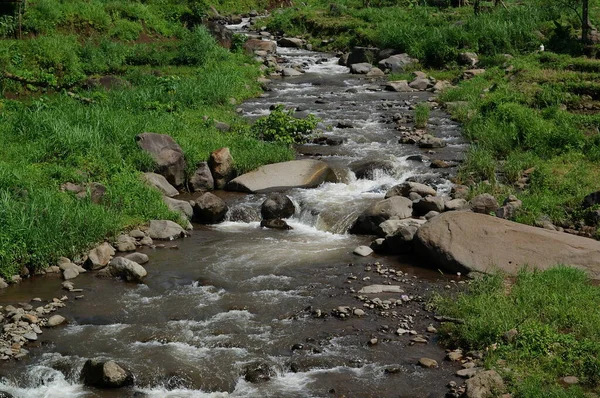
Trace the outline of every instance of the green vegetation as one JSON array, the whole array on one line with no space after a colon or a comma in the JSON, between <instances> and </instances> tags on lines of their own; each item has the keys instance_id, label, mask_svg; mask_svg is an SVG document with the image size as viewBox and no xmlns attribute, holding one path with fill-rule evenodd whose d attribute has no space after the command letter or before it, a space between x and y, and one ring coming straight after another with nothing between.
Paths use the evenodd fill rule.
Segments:
<instances>
[{"instance_id":1,"label":"green vegetation","mask_svg":"<svg viewBox=\"0 0 600 398\"><path fill-rule=\"evenodd\" d=\"M420 103L415 107L414 114L415 127L422 129L426 128L430 113L430 109L428 105L424 103Z\"/></svg>"},{"instance_id":2,"label":"green vegetation","mask_svg":"<svg viewBox=\"0 0 600 398\"><path fill-rule=\"evenodd\" d=\"M440 332L448 344L468 350L485 350L485 367L498 370L508 382L515 398L552 397L588 397L590 391L600 392L600 312L591 309L600 306L600 288L591 283L582 271L566 267L558 267L543 272L522 270L509 286L502 275L492 275L473 282L466 291L455 296L436 296L433 301L437 312L464 320L464 324L446 323ZM577 376L581 385L565 389L559 382L564 376ZM511 328L518 332L513 339L504 337Z\"/></svg>"},{"instance_id":3,"label":"green vegetation","mask_svg":"<svg viewBox=\"0 0 600 398\"><path fill-rule=\"evenodd\" d=\"M193 2L164 1L126 2L41 0L30 3L23 17L23 40L12 39L15 32L14 19L5 16L0 25L0 70L6 78L0 79L0 138L3 144L0 150L0 274L7 277L19 272L24 265L34 272L53 263L58 256L73 257L95 243L124 229L152 219L179 219L163 205L160 194L142 183L138 174L155 169L153 161L136 147L135 135L147 131L171 135L183 148L190 174L198 162L206 159L211 151L226 146L231 149L237 173L242 173L263 164L292 159L294 153L287 144L263 142L249 135L247 125L234 113L234 104L258 93L258 68L243 54L230 52L218 46L205 29L196 24L206 11ZM83 185L96 182L106 185L107 191L101 204L59 190L66 181ZM215 119L232 125L231 132L221 133L214 126Z\"/></svg>"},{"instance_id":4,"label":"green vegetation","mask_svg":"<svg viewBox=\"0 0 600 398\"><path fill-rule=\"evenodd\" d=\"M293 116L294 110L286 110L284 105L277 105L271 112L269 116L259 119L251 128L252 135L265 141L273 141L288 144L301 143L306 142L308 134L312 133L318 124L318 120L314 115L310 114L304 119L298 119Z\"/></svg>"}]
</instances>

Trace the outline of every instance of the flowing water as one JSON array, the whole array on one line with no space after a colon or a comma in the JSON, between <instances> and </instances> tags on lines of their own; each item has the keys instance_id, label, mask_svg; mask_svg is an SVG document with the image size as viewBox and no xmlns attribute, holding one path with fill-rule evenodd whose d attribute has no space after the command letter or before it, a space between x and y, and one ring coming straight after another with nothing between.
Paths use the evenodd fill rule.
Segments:
<instances>
[{"instance_id":1,"label":"flowing water","mask_svg":"<svg viewBox=\"0 0 600 398\"><path fill-rule=\"evenodd\" d=\"M392 93L381 90L380 82L351 75L330 55L299 50L279 49L283 63L303 65L306 73L300 77L274 80L271 91L240 106L244 115L251 119L267 114L272 103L296 108L300 117L310 112L322 119L323 134L344 138L343 146L304 145L298 148L299 158L312 156L332 164L341 180L308 190L298 189L287 192L297 206L296 216L288 221L293 231L262 230L257 222L227 222L211 227L196 225L191 237L168 243L165 249L143 249L150 257L146 284L134 285L84 274L75 279L76 287L84 289L84 297L68 304L60 313L70 321L66 327L45 330L36 345L29 345L30 355L20 361L0 363L0 389L19 397L344 397L442 397L456 366L442 361L444 353L431 334L429 344L411 344L410 337L394 334L399 324L410 317L412 327L420 333L433 322L419 298L450 283L440 274L415 265L415 258L358 258L351 253L356 246L370 243L370 239L344 233L358 214L370 204L383 198L386 189L411 177L435 184L441 193L449 189L448 172L432 172L427 163L406 160L408 156L423 152L415 147L397 144L398 136L390 117L397 113L409 114L414 103L427 100L431 93ZM81 385L78 376L84 360L94 357L114 359L134 372L137 387L104 392ZM354 297L361 286L380 282L400 283L406 291L406 303L391 314L369 309ZM59 276L46 276L45 283L27 282L4 290L0 299L1 303L14 303L37 297L46 300L61 296ZM433 111L429 130L448 141L449 146L429 156L450 160L460 158L463 151L458 126L440 111ZM351 163L366 160L385 160L394 166L386 172L376 171L372 179L356 179L348 167ZM269 382L250 383L243 376L245 366L258 361L269 364L274 372ZM346 319L314 316L318 309L327 314L340 305L365 308L366 316ZM221 194L231 207L260 207L265 195ZM438 369L422 369L415 364L420 357L431 357L441 362ZM378 261L395 273L379 273L367 263ZM335 127L340 120L350 120L354 128ZM399 298L398 294L381 294L379 298ZM373 336L379 339L376 345L367 344Z\"/></svg>"}]
</instances>

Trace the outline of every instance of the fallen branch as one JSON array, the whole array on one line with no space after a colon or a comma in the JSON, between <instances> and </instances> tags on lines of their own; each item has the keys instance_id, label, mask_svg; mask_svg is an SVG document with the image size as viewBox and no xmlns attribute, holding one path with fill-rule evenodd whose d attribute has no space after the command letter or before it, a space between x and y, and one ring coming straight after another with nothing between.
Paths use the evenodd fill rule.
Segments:
<instances>
[{"instance_id":1,"label":"fallen branch","mask_svg":"<svg viewBox=\"0 0 600 398\"><path fill-rule=\"evenodd\" d=\"M47 82L31 80L28 79L20 76L15 75L11 73L5 71L2 73L2 77L11 80L19 82L23 84L26 84L41 87L55 87Z\"/></svg>"}]
</instances>

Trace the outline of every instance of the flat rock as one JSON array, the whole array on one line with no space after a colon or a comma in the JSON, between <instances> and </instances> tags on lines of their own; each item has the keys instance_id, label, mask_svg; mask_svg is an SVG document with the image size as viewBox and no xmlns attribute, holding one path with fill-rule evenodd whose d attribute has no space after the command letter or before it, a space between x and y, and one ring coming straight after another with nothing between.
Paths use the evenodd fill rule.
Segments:
<instances>
[{"instance_id":1,"label":"flat rock","mask_svg":"<svg viewBox=\"0 0 600 398\"><path fill-rule=\"evenodd\" d=\"M370 294L391 293L403 293L404 291L401 286L393 285L378 285L377 284L373 285L365 286L358 291L359 294Z\"/></svg>"},{"instance_id":2,"label":"flat rock","mask_svg":"<svg viewBox=\"0 0 600 398\"><path fill-rule=\"evenodd\" d=\"M75 268L69 268L63 271L63 278L66 280L74 279L75 278L79 275L79 271Z\"/></svg>"},{"instance_id":3,"label":"flat rock","mask_svg":"<svg viewBox=\"0 0 600 398\"><path fill-rule=\"evenodd\" d=\"M538 228L486 215L469 212L446 212L430 220L419 229L415 238L417 252L430 260L436 267L440 267L449 271L466 273L471 272L487 273L499 270L515 276L521 268L526 265L533 268L544 270L559 264L569 265L585 271L592 279L600 280L600 242L591 239L565 233Z\"/></svg>"},{"instance_id":4,"label":"flat rock","mask_svg":"<svg viewBox=\"0 0 600 398\"><path fill-rule=\"evenodd\" d=\"M505 385L501 376L494 370L480 371L470 379L466 381L466 398L488 398L495 397L505 391Z\"/></svg>"},{"instance_id":5,"label":"flat rock","mask_svg":"<svg viewBox=\"0 0 600 398\"><path fill-rule=\"evenodd\" d=\"M48 320L46 324L46 327L54 327L63 324L66 320L63 316L59 315L52 315Z\"/></svg>"},{"instance_id":6,"label":"flat rock","mask_svg":"<svg viewBox=\"0 0 600 398\"><path fill-rule=\"evenodd\" d=\"M420 359L419 360L419 365L425 368L437 368L438 366L438 364L436 360L429 358L422 358Z\"/></svg>"},{"instance_id":7,"label":"flat rock","mask_svg":"<svg viewBox=\"0 0 600 398\"><path fill-rule=\"evenodd\" d=\"M285 77L290 77L301 76L302 74L302 72L292 68L284 68L282 72L282 75Z\"/></svg>"},{"instance_id":8,"label":"flat rock","mask_svg":"<svg viewBox=\"0 0 600 398\"><path fill-rule=\"evenodd\" d=\"M363 257L371 255L373 252L373 251L370 247L366 246L358 246L358 247L354 249L353 253L360 256L364 256Z\"/></svg>"},{"instance_id":9,"label":"flat rock","mask_svg":"<svg viewBox=\"0 0 600 398\"><path fill-rule=\"evenodd\" d=\"M149 262L149 256L144 253L136 252L123 256L127 259L135 262L139 264L144 264L148 262Z\"/></svg>"},{"instance_id":10,"label":"flat rock","mask_svg":"<svg viewBox=\"0 0 600 398\"><path fill-rule=\"evenodd\" d=\"M163 195L163 200L169 209L170 210L181 214L184 218L191 219L193 215L193 209L189 202L181 200L174 199Z\"/></svg>"},{"instance_id":11,"label":"flat rock","mask_svg":"<svg viewBox=\"0 0 600 398\"><path fill-rule=\"evenodd\" d=\"M147 172L142 175L144 181L149 185L157 189L166 196L170 197L177 196L179 193L177 189L170 184L164 176L156 173Z\"/></svg>"},{"instance_id":12,"label":"flat rock","mask_svg":"<svg viewBox=\"0 0 600 398\"><path fill-rule=\"evenodd\" d=\"M248 173L242 175L229 182L226 187L227 190L255 193L260 193L282 191L293 188L314 188L327 181L335 181L335 175L332 169L325 162L309 159L305 159L266 165Z\"/></svg>"},{"instance_id":13,"label":"flat rock","mask_svg":"<svg viewBox=\"0 0 600 398\"><path fill-rule=\"evenodd\" d=\"M476 375L476 374L482 369L478 367L474 367L472 368L467 368L458 370L455 374L460 377L466 378L470 378Z\"/></svg>"},{"instance_id":14,"label":"flat rock","mask_svg":"<svg viewBox=\"0 0 600 398\"><path fill-rule=\"evenodd\" d=\"M184 229L178 224L172 221L168 220L151 220L149 223L149 227L147 232L149 237L152 239L165 240L170 240L185 236L186 235Z\"/></svg>"}]
</instances>

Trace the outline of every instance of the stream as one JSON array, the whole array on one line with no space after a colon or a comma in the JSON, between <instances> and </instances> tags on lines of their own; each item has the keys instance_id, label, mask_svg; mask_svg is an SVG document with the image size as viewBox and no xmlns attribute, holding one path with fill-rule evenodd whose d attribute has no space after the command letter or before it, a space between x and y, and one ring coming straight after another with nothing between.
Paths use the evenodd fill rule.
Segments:
<instances>
[{"instance_id":1,"label":"stream","mask_svg":"<svg viewBox=\"0 0 600 398\"><path fill-rule=\"evenodd\" d=\"M444 290L456 281L412 257L359 257L351 253L355 247L370 243L371 238L346 234L356 216L372 203L382 199L389 188L410 178L435 185L440 193L449 192L452 169L430 169L429 162L406 160L412 155L425 153L413 145L399 145L393 114L412 114L412 106L433 96L428 92L400 93L382 91L382 81L349 74L346 67L338 66L334 55L280 47L278 56L288 65L303 65L303 76L273 80L270 91L239 106L249 120L268 114L273 103L296 109L299 118L309 112L320 118L323 135L341 138L345 143L335 146L310 144L297 146L298 158L314 158L328 162L336 171L340 182L326 183L315 189L297 189L286 192L297 206L296 215L287 221L293 231L261 229L258 222L248 223L229 221L213 226L195 225L191 237L166 243L165 249L139 249L150 256L145 284L135 285L83 274L73 281L85 297L77 300L71 295L67 306L59 312L70 322L64 327L45 330L38 340L26 347L31 353L20 361L0 362L0 389L21 398L50 397L443 397L459 365L444 361L445 351L436 342L436 335L425 331L429 325L438 326L431 313L424 311L424 300L434 291ZM117 390L98 390L84 386L78 379L84 360L96 357L115 360L135 374L135 387ZM0 291L0 305L14 304L38 297L45 301L62 296L60 275L48 275ZM449 143L447 147L425 155L433 158L458 161L466 149L460 138L460 126L440 110L433 109L427 130ZM404 294L384 293L376 296L394 304L389 309L371 308L356 298L359 288L375 283L401 284ZM232 207L259 209L266 196L222 192L218 193ZM357 179L349 168L352 163L364 161L384 161L394 167L375 171L370 179ZM267 364L272 371L269 381L253 383L244 378L244 368L255 363ZM364 309L365 316L341 319L330 314L339 306ZM401 324L427 337L427 345L410 341L413 336L396 334ZM436 359L440 367L426 370L416 364L421 356ZM351 121L351 128L336 128L341 120Z\"/></svg>"}]
</instances>

